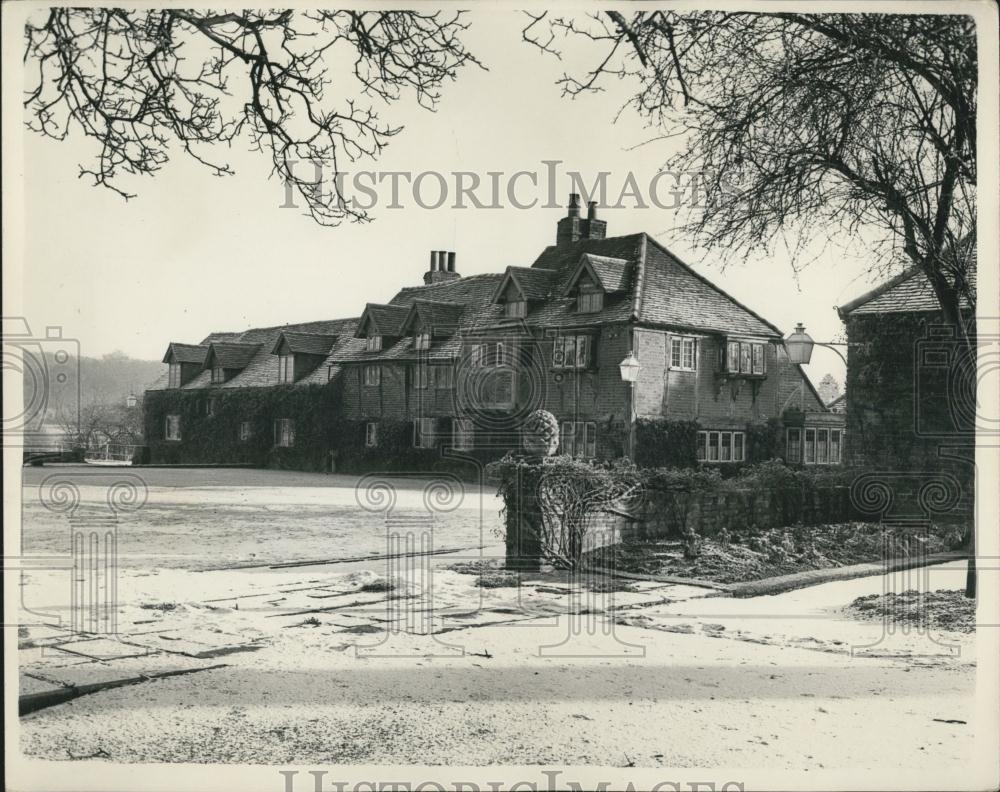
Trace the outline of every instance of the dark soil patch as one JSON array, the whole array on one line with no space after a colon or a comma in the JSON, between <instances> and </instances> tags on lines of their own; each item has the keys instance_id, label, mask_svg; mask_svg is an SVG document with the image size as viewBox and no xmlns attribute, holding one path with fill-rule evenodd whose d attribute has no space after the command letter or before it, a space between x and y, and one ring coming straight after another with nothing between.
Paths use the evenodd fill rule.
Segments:
<instances>
[{"instance_id":1,"label":"dark soil patch","mask_svg":"<svg viewBox=\"0 0 1000 792\"><path fill-rule=\"evenodd\" d=\"M931 629L970 633L975 632L975 599L966 598L962 590L940 590L922 593L915 590L909 590L900 594L870 595L855 599L845 610L854 617L868 620L887 619L891 622L916 626L922 625Z\"/></svg>"},{"instance_id":2,"label":"dark soil patch","mask_svg":"<svg viewBox=\"0 0 1000 792\"><path fill-rule=\"evenodd\" d=\"M519 585L520 579L518 573L506 570L500 562L494 561L476 561L472 562L460 562L447 566L449 570L464 574L477 575L476 585L485 588L515 587Z\"/></svg>"}]
</instances>

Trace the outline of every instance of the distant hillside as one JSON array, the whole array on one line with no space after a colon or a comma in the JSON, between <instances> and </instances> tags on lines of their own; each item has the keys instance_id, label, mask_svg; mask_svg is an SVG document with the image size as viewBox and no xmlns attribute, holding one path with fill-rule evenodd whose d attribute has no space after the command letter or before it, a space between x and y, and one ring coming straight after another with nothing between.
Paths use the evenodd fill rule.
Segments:
<instances>
[{"instance_id":1,"label":"distant hillside","mask_svg":"<svg viewBox=\"0 0 1000 792\"><path fill-rule=\"evenodd\" d=\"M123 404L130 392L141 397L143 391L164 374L166 367L162 362L136 359L117 351L98 358L84 357L72 358L61 364L56 361L54 355L46 354L46 361L50 385L49 411L57 411L68 399L73 399L79 382L81 406L93 404ZM26 379L24 383L25 399L29 399L29 389L33 387L32 381ZM55 376L64 373L66 380L57 384Z\"/></svg>"}]
</instances>

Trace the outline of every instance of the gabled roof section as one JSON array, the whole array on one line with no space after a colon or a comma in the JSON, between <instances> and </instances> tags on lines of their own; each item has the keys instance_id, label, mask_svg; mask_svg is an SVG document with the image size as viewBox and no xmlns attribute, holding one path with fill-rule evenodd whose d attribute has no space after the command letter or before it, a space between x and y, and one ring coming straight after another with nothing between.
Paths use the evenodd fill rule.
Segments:
<instances>
[{"instance_id":1,"label":"gabled roof section","mask_svg":"<svg viewBox=\"0 0 1000 792\"><path fill-rule=\"evenodd\" d=\"M638 321L726 334L774 338L783 336L780 329L695 271L653 238L644 234L646 251L639 275L640 289L635 309Z\"/></svg>"},{"instance_id":2,"label":"gabled roof section","mask_svg":"<svg viewBox=\"0 0 1000 792\"><path fill-rule=\"evenodd\" d=\"M457 302L441 302L418 299L413 302L401 327L402 332L406 333L412 329L418 319L422 326L430 331L433 336L444 336L451 335L457 328L462 314L466 306Z\"/></svg>"},{"instance_id":3,"label":"gabled roof section","mask_svg":"<svg viewBox=\"0 0 1000 792\"><path fill-rule=\"evenodd\" d=\"M491 302L496 303L501 303L505 301L504 294L512 282L524 299L528 301L545 300L551 293L553 284L558 274L557 271L538 268L508 266L493 294Z\"/></svg>"},{"instance_id":4,"label":"gabled roof section","mask_svg":"<svg viewBox=\"0 0 1000 792\"><path fill-rule=\"evenodd\" d=\"M919 312L931 312L940 310L940 303L932 285L920 268L913 266L882 284L836 309L842 320L850 315ZM975 294L977 279L977 258L974 250L967 264L966 277L970 288ZM964 296L960 303L963 309L970 309L969 301Z\"/></svg>"},{"instance_id":5,"label":"gabled roof section","mask_svg":"<svg viewBox=\"0 0 1000 792\"><path fill-rule=\"evenodd\" d=\"M355 337L363 338L370 333L390 337L397 337L402 335L401 327L408 314L408 308L404 306L367 303L364 311L359 321Z\"/></svg>"},{"instance_id":6,"label":"gabled roof section","mask_svg":"<svg viewBox=\"0 0 1000 792\"><path fill-rule=\"evenodd\" d=\"M175 362L180 363L195 363L199 365L203 365L209 347L206 345L196 345L173 342L169 345L162 362L167 363Z\"/></svg>"},{"instance_id":7,"label":"gabled roof section","mask_svg":"<svg viewBox=\"0 0 1000 792\"><path fill-rule=\"evenodd\" d=\"M608 294L627 291L629 283L630 262L625 259L588 253L584 253L580 258L578 265L566 282L561 296L567 296L577 285L581 276L586 274Z\"/></svg>"},{"instance_id":8,"label":"gabled roof section","mask_svg":"<svg viewBox=\"0 0 1000 792\"><path fill-rule=\"evenodd\" d=\"M227 342L214 342L209 345L204 361L204 369L210 369L217 365L224 369L241 370L246 367L260 348L260 344L246 344Z\"/></svg>"},{"instance_id":9,"label":"gabled roof section","mask_svg":"<svg viewBox=\"0 0 1000 792\"><path fill-rule=\"evenodd\" d=\"M289 330L283 330L276 339L271 349L271 355L278 354L281 347L287 347L291 354L328 355L332 348L336 339L336 335L332 334L312 333Z\"/></svg>"}]
</instances>

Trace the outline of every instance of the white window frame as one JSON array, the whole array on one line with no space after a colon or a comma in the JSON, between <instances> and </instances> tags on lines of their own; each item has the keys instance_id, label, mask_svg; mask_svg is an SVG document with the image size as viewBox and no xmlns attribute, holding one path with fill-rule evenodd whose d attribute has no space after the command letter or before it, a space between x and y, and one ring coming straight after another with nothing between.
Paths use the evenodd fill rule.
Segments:
<instances>
[{"instance_id":1,"label":"white window frame","mask_svg":"<svg viewBox=\"0 0 1000 792\"><path fill-rule=\"evenodd\" d=\"M369 335L366 339L366 351L373 352L382 351L382 335Z\"/></svg>"},{"instance_id":2,"label":"white window frame","mask_svg":"<svg viewBox=\"0 0 1000 792\"><path fill-rule=\"evenodd\" d=\"M366 364L363 369L363 385L366 387L377 387L381 385L381 366L377 364Z\"/></svg>"},{"instance_id":3,"label":"white window frame","mask_svg":"<svg viewBox=\"0 0 1000 792\"><path fill-rule=\"evenodd\" d=\"M810 465L816 464L816 427L806 427L803 431L803 449L802 460L803 464Z\"/></svg>"},{"instance_id":4,"label":"white window frame","mask_svg":"<svg viewBox=\"0 0 1000 792\"><path fill-rule=\"evenodd\" d=\"M367 422L365 426L365 445L369 448L373 448L378 446L378 426L377 422Z\"/></svg>"},{"instance_id":5,"label":"white window frame","mask_svg":"<svg viewBox=\"0 0 1000 792\"><path fill-rule=\"evenodd\" d=\"M737 430L714 430L709 429L698 431L696 437L696 458L699 463L738 464L746 461L747 449L745 432Z\"/></svg>"},{"instance_id":6,"label":"white window frame","mask_svg":"<svg viewBox=\"0 0 1000 792\"><path fill-rule=\"evenodd\" d=\"M593 349L592 337L588 334L569 335L557 336L553 342L552 365L553 369L570 370L584 370L592 367Z\"/></svg>"},{"instance_id":7,"label":"white window frame","mask_svg":"<svg viewBox=\"0 0 1000 792\"><path fill-rule=\"evenodd\" d=\"M182 387L182 364L177 362L171 362L168 367L168 387L173 389Z\"/></svg>"},{"instance_id":8,"label":"white window frame","mask_svg":"<svg viewBox=\"0 0 1000 792\"><path fill-rule=\"evenodd\" d=\"M279 369L278 374L279 383L286 384L291 384L294 380L294 355L290 353L278 356Z\"/></svg>"},{"instance_id":9,"label":"white window frame","mask_svg":"<svg viewBox=\"0 0 1000 792\"><path fill-rule=\"evenodd\" d=\"M413 338L414 340L414 350L429 350L431 347L431 334L428 332L419 332L414 334Z\"/></svg>"},{"instance_id":10,"label":"white window frame","mask_svg":"<svg viewBox=\"0 0 1000 792\"><path fill-rule=\"evenodd\" d=\"M452 432L453 434L452 441L454 450L465 451L469 451L473 449L474 445L474 427L472 419L468 418L453 418Z\"/></svg>"},{"instance_id":11,"label":"white window frame","mask_svg":"<svg viewBox=\"0 0 1000 792\"><path fill-rule=\"evenodd\" d=\"M830 442L829 465L839 465L843 462L844 432L842 429L834 429L830 428ZM836 443L833 442L836 435ZM834 455L834 449L836 449L836 455Z\"/></svg>"},{"instance_id":12,"label":"white window frame","mask_svg":"<svg viewBox=\"0 0 1000 792\"><path fill-rule=\"evenodd\" d=\"M697 339L693 337L679 336L670 336L670 370L692 371L697 371Z\"/></svg>"},{"instance_id":13,"label":"white window frame","mask_svg":"<svg viewBox=\"0 0 1000 792\"><path fill-rule=\"evenodd\" d=\"M276 447L287 448L293 447L295 442L295 429L293 420L288 418L277 418L274 423L274 443Z\"/></svg>"},{"instance_id":14,"label":"white window frame","mask_svg":"<svg viewBox=\"0 0 1000 792\"><path fill-rule=\"evenodd\" d=\"M214 384L221 384L225 382L225 369L221 366L213 366L211 373L211 382Z\"/></svg>"},{"instance_id":15,"label":"white window frame","mask_svg":"<svg viewBox=\"0 0 1000 792\"><path fill-rule=\"evenodd\" d=\"M181 416L178 414L169 414L165 416L165 430L164 437L166 441L178 442L182 440L181 429Z\"/></svg>"},{"instance_id":16,"label":"white window frame","mask_svg":"<svg viewBox=\"0 0 1000 792\"><path fill-rule=\"evenodd\" d=\"M239 427L239 438L241 442L248 441L252 436L252 423L249 421L241 421Z\"/></svg>"}]
</instances>

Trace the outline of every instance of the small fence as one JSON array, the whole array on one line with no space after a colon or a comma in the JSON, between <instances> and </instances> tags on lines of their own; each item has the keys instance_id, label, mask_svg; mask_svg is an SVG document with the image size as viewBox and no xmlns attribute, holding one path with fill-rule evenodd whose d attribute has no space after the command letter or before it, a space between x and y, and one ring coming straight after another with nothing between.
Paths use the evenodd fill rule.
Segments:
<instances>
[{"instance_id":1,"label":"small fence","mask_svg":"<svg viewBox=\"0 0 1000 792\"><path fill-rule=\"evenodd\" d=\"M140 446L134 444L114 443L104 443L88 447L84 456L84 461L93 464L106 464L131 465L135 457L136 451Z\"/></svg>"}]
</instances>

